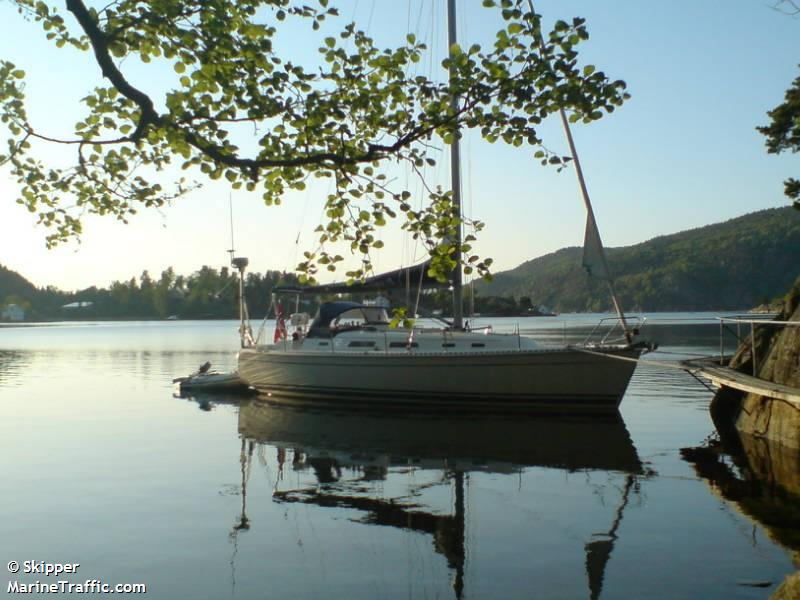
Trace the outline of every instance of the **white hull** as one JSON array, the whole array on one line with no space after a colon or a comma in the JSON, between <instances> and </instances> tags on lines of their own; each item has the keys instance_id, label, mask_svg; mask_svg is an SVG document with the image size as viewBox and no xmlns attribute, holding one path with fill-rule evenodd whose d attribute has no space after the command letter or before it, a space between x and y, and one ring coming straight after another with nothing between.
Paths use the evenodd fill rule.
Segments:
<instances>
[{"instance_id":1,"label":"white hull","mask_svg":"<svg viewBox=\"0 0 800 600\"><path fill-rule=\"evenodd\" d=\"M241 377L258 391L287 398L299 397L329 404L345 401L379 406L395 404L460 408L479 407L502 408L582 407L615 409L620 403L636 365L631 359L638 358L642 350L633 348L608 348L588 353L575 348L446 353L365 353L299 352L272 347L243 348L238 355L238 370Z\"/></svg>"}]
</instances>

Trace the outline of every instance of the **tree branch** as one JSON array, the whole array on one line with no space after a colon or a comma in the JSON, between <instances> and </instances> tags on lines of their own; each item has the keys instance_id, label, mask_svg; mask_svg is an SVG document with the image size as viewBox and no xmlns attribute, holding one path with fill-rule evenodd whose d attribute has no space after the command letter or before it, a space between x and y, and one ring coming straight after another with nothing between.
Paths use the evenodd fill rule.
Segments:
<instances>
[{"instance_id":1,"label":"tree branch","mask_svg":"<svg viewBox=\"0 0 800 600\"><path fill-rule=\"evenodd\" d=\"M130 138L135 141L141 139L147 126L151 124L161 124L162 120L155 110L153 101L149 96L129 83L115 64L109 52L109 39L96 23L82 0L66 0L67 9L73 14L88 37L92 46L94 54L103 74L121 94L129 99L139 106L141 113L138 125Z\"/></svg>"},{"instance_id":2,"label":"tree branch","mask_svg":"<svg viewBox=\"0 0 800 600\"><path fill-rule=\"evenodd\" d=\"M366 152L348 155L331 152L318 152L292 158L245 158L230 154L222 147L207 140L195 132L184 128L158 114L155 109L153 100L145 93L132 85L121 72L111 56L109 47L114 39L101 30L82 0L66 0L67 8L73 14L88 37L98 64L103 74L121 94L136 104L141 112L137 127L131 135L118 141L123 142L137 142L143 138L147 126L152 125L172 128L180 132L185 141L210 159L224 166L240 169L248 173L251 180L257 181L260 169L311 166L327 164L342 166L379 160L394 153L453 121L471 107L466 105L455 115L431 123L424 127L415 127L390 145L370 144ZM184 123L194 117L181 119Z\"/></svg>"}]
</instances>

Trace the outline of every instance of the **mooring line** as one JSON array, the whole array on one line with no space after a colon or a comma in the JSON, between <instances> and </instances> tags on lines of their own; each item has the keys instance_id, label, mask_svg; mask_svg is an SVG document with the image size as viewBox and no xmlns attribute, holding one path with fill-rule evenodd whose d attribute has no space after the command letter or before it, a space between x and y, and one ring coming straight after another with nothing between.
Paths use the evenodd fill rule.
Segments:
<instances>
[{"instance_id":1,"label":"mooring line","mask_svg":"<svg viewBox=\"0 0 800 600\"><path fill-rule=\"evenodd\" d=\"M593 355L610 358L653 366L669 368L687 373L703 385L708 391L716 392L716 390L710 386L697 375L700 369L692 369L688 367L672 363L662 361L644 360L640 358L632 358L599 352L577 347L572 348L578 351Z\"/></svg>"},{"instance_id":2,"label":"mooring line","mask_svg":"<svg viewBox=\"0 0 800 600\"><path fill-rule=\"evenodd\" d=\"M602 352L594 351L583 348L573 346L572 349L588 354L602 357L611 358L619 360L649 365L660 366L684 371L688 368L676 364L662 361L645 360L638 358L631 358Z\"/></svg>"}]
</instances>

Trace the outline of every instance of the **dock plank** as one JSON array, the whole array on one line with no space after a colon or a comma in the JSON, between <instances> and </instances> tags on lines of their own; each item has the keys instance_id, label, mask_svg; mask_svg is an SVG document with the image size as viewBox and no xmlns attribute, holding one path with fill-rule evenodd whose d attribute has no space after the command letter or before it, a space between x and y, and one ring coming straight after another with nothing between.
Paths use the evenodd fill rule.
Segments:
<instances>
[{"instance_id":1,"label":"dock plank","mask_svg":"<svg viewBox=\"0 0 800 600\"><path fill-rule=\"evenodd\" d=\"M684 364L696 374L711 380L715 385L728 387L768 397L780 399L790 403L800 408L800 389L772 382L745 374L723 365L715 364L716 359L686 360Z\"/></svg>"}]
</instances>

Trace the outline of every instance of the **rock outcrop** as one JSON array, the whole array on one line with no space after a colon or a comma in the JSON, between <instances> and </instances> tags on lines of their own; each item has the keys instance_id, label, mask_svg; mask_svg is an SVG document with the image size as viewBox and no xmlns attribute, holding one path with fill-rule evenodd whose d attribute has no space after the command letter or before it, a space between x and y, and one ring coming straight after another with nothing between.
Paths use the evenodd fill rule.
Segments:
<instances>
[{"instance_id":1,"label":"rock outcrop","mask_svg":"<svg viewBox=\"0 0 800 600\"><path fill-rule=\"evenodd\" d=\"M711 411L716 424L724 426L726 421L734 425L739 432L758 437L766 437L787 447L800 450L800 407L786 401L766 397L752 393L745 394L723 389L712 401ZM755 336L755 351L749 339L742 344L730 362L730 367L749 374L753 372L753 358L756 358L756 373L759 378L800 389L800 326L777 327L764 324L756 327ZM782 310L775 320L800 322L800 278L784 299Z\"/></svg>"},{"instance_id":2,"label":"rock outcrop","mask_svg":"<svg viewBox=\"0 0 800 600\"><path fill-rule=\"evenodd\" d=\"M770 597L770 600L797 600L800 596L800 572L797 572L788 576Z\"/></svg>"}]
</instances>

